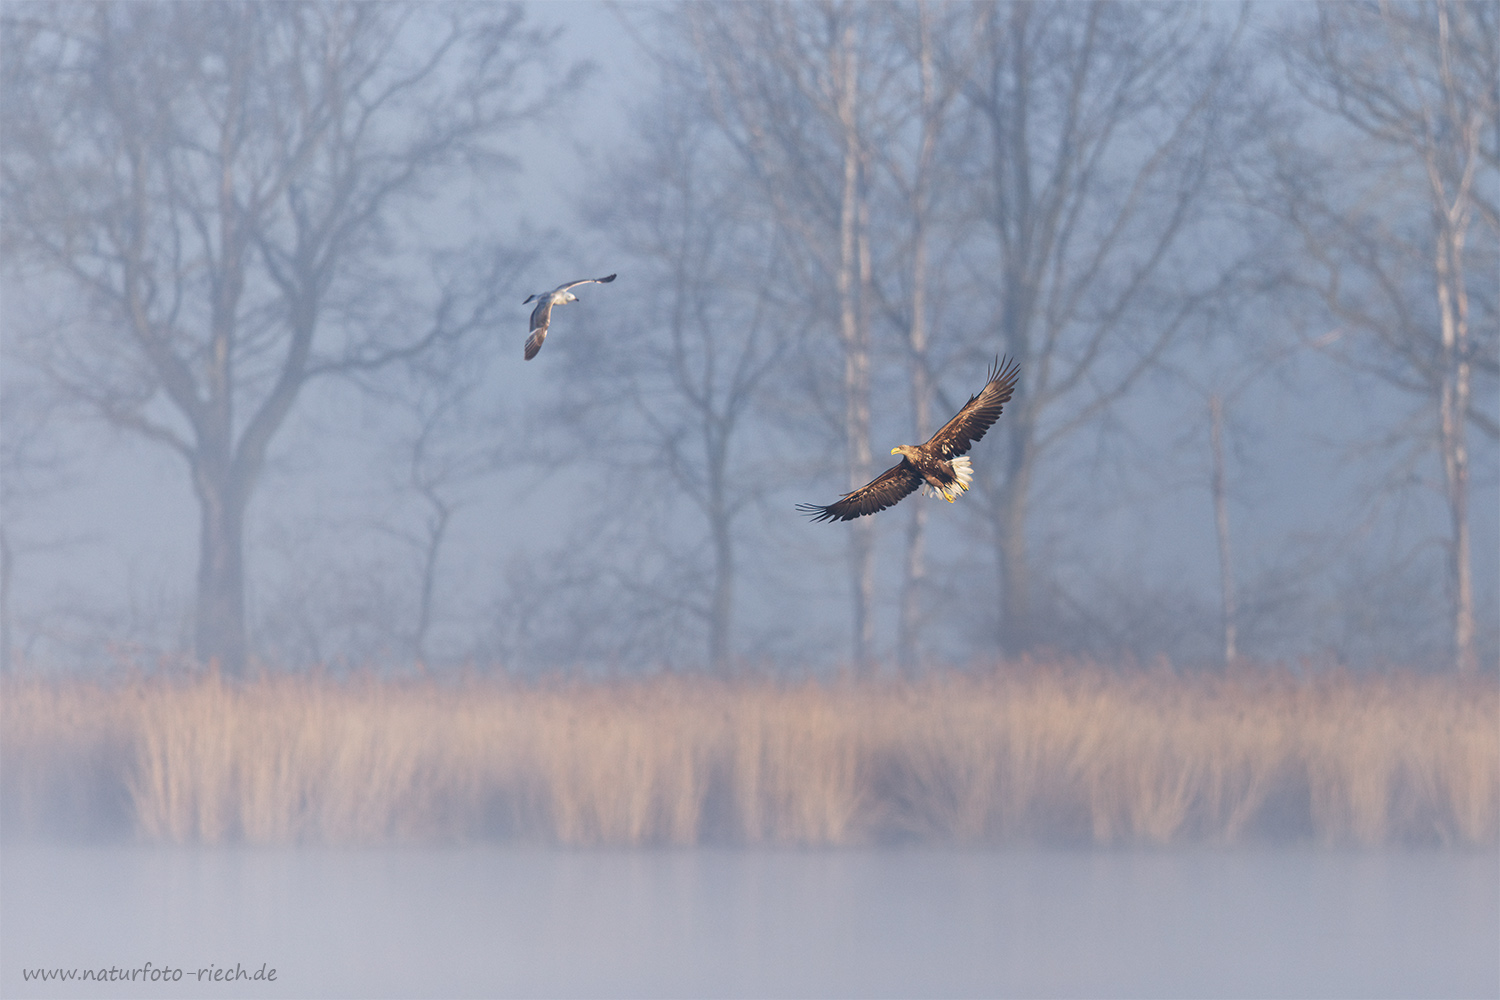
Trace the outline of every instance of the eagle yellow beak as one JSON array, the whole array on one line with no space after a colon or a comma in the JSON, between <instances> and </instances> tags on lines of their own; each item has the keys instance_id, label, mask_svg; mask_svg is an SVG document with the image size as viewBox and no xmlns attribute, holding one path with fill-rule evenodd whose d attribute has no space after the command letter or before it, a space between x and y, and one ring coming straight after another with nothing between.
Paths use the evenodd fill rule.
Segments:
<instances>
[{"instance_id":1,"label":"eagle yellow beak","mask_svg":"<svg viewBox=\"0 0 1500 1000\"><path fill-rule=\"evenodd\" d=\"M891 450L890 454L894 455L899 453L899 446Z\"/></svg>"}]
</instances>

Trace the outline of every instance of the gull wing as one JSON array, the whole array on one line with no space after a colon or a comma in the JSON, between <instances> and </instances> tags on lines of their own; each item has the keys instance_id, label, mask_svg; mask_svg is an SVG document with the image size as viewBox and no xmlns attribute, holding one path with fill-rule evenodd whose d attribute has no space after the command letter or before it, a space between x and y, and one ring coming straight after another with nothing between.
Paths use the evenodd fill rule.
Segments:
<instances>
[{"instance_id":1,"label":"gull wing","mask_svg":"<svg viewBox=\"0 0 1500 1000\"><path fill-rule=\"evenodd\" d=\"M581 279L559 286L553 293L567 291L579 285L589 283L609 283L615 280L618 274L611 274L601 278L585 279Z\"/></svg>"},{"instance_id":2,"label":"gull wing","mask_svg":"<svg viewBox=\"0 0 1500 1000\"><path fill-rule=\"evenodd\" d=\"M532 313L530 321L530 334L525 344L524 355L525 360L531 360L539 351L547 335L553 302L551 294L547 294L540 301Z\"/></svg>"}]
</instances>

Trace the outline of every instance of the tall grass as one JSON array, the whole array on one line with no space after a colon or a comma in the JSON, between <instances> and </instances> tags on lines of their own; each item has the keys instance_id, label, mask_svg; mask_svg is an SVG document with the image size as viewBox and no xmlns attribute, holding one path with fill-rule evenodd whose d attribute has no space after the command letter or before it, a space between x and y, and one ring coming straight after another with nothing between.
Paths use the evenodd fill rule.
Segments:
<instances>
[{"instance_id":1,"label":"tall grass","mask_svg":"<svg viewBox=\"0 0 1500 1000\"><path fill-rule=\"evenodd\" d=\"M1036 843L1159 844L1289 838L1342 844L1439 843L1489 846L1500 840L1500 688L1493 682L1415 675L1335 675L1303 681L1276 670L1190 676L1024 663L983 674L944 674L919 682L803 682L675 676L596 682L432 681L278 675L236 684L212 676L115 682L8 680L0 689L0 802L7 831L56 832L94 822L154 841L342 844L500 839L579 845L736 843L838 845L909 840L965 844Z\"/></svg>"}]
</instances>

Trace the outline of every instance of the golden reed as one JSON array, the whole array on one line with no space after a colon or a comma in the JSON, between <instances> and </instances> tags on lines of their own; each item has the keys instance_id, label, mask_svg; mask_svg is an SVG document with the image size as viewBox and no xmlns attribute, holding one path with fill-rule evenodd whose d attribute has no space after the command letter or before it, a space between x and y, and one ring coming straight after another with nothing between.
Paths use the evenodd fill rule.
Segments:
<instances>
[{"instance_id":1,"label":"golden reed","mask_svg":"<svg viewBox=\"0 0 1500 1000\"><path fill-rule=\"evenodd\" d=\"M34 833L131 829L144 840L171 843L340 844L505 840L574 845L792 844L829 846L882 842L1159 844L1284 839L1367 845L1410 843L1493 845L1500 839L1500 686L1420 674L1331 674L1304 680L1274 669L1187 675L1024 661L981 674L946 673L916 682L842 680L823 683L678 675L629 680L529 682L271 675L239 684L208 676L95 681L10 679L0 686L0 801L6 830Z\"/></svg>"}]
</instances>

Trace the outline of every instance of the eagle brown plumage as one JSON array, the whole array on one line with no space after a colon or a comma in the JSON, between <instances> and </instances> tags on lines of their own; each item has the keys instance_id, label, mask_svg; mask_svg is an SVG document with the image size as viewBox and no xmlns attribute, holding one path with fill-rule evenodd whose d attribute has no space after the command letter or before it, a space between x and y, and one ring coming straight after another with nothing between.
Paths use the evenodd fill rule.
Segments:
<instances>
[{"instance_id":1,"label":"eagle brown plumage","mask_svg":"<svg viewBox=\"0 0 1500 1000\"><path fill-rule=\"evenodd\" d=\"M963 457L973 443L979 440L1000 415L1004 404L1010 400L1019 376L1019 363L997 360L990 370L987 384L961 408L959 412L924 444L919 446L900 445L892 449L892 454L902 454L902 461L865 486L846 495L831 505L799 504L797 510L812 516L813 521L845 521L883 510L894 505L926 483L928 491L952 502L967 489L972 474L969 460Z\"/></svg>"}]
</instances>

